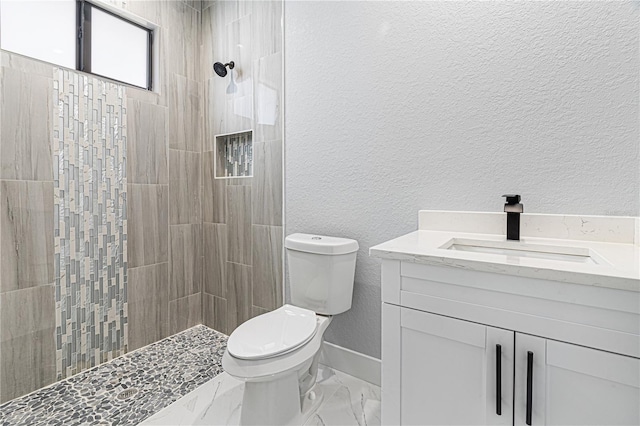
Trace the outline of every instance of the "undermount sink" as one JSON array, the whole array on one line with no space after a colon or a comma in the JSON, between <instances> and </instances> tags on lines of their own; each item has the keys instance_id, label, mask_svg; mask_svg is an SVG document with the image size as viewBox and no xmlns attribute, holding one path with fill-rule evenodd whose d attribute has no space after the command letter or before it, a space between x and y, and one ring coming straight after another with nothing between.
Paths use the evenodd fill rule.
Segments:
<instances>
[{"instance_id":1,"label":"undermount sink","mask_svg":"<svg viewBox=\"0 0 640 426\"><path fill-rule=\"evenodd\" d=\"M521 257L587 264L607 264L609 263L591 249L581 247L559 246L532 244L519 241L494 241L457 238L453 238L439 248L443 249L479 253Z\"/></svg>"}]
</instances>

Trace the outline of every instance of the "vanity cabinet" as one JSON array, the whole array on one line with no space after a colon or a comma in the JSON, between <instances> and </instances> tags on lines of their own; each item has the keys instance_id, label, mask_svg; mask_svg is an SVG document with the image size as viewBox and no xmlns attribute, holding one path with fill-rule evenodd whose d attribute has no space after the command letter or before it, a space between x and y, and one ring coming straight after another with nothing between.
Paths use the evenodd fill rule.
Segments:
<instances>
[{"instance_id":1,"label":"vanity cabinet","mask_svg":"<svg viewBox=\"0 0 640 426\"><path fill-rule=\"evenodd\" d=\"M519 425L527 424L527 397L528 357L532 358L531 376L533 385L531 423L535 425L640 425L640 359L523 334L516 332L515 357L515 382L514 391L515 411L514 424Z\"/></svg>"},{"instance_id":2,"label":"vanity cabinet","mask_svg":"<svg viewBox=\"0 0 640 426\"><path fill-rule=\"evenodd\" d=\"M394 394L401 397L395 411L384 413L383 424L425 425L430 424L482 424L507 425L512 423L514 332L391 305L385 305L384 321L389 321L394 316L400 328L398 358L391 360L388 351L383 355L383 367L387 377L394 376L398 378L397 385L387 389L390 383L383 383L383 401L390 396L386 392L393 389ZM499 372L500 381L496 380Z\"/></svg>"},{"instance_id":3,"label":"vanity cabinet","mask_svg":"<svg viewBox=\"0 0 640 426\"><path fill-rule=\"evenodd\" d=\"M637 292L603 292L602 288L579 286L555 282L384 259L382 271L382 425L477 424L501 425L640 424L640 384L639 297Z\"/></svg>"}]
</instances>

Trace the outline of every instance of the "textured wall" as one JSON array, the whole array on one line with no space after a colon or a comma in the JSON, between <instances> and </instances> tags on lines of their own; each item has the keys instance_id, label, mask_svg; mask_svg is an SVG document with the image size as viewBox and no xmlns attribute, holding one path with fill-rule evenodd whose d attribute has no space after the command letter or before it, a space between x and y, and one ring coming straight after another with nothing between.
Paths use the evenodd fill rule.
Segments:
<instances>
[{"instance_id":1,"label":"textured wall","mask_svg":"<svg viewBox=\"0 0 640 426\"><path fill-rule=\"evenodd\" d=\"M416 229L418 209L498 211L502 208L502 193L522 193L526 212L631 215L640 214L639 134L638 129L639 9L636 2L521 2L513 3L425 2L285 2L286 207L286 234L302 231L352 237L360 242L353 309L335 320L327 334L328 341L378 357L380 353L380 321L379 262L368 258L368 247Z\"/></svg>"},{"instance_id":2,"label":"textured wall","mask_svg":"<svg viewBox=\"0 0 640 426\"><path fill-rule=\"evenodd\" d=\"M282 305L282 117L280 113L282 78L282 29L281 25L282 1L232 1L208 2L203 5L201 66L204 80L203 102L204 106L203 205L204 257L203 318L206 325L229 334L241 323L256 315L275 309ZM253 129L253 177L238 179L214 179L214 136L220 134L243 131ZM237 88L236 93L225 93L232 75L221 78L213 72L212 63L234 61L233 77Z\"/></svg>"}]
</instances>

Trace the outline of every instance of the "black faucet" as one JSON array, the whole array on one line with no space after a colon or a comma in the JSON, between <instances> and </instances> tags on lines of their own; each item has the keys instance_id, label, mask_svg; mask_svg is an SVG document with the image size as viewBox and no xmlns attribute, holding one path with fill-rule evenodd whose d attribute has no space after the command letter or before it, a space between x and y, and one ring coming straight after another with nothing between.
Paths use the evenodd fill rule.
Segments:
<instances>
[{"instance_id":1,"label":"black faucet","mask_svg":"<svg viewBox=\"0 0 640 426\"><path fill-rule=\"evenodd\" d=\"M520 238L520 214L523 213L523 205L520 203L521 199L520 195L514 194L516 195L502 195L507 198L504 206L504 210L507 214L507 240L514 240L518 241Z\"/></svg>"}]
</instances>

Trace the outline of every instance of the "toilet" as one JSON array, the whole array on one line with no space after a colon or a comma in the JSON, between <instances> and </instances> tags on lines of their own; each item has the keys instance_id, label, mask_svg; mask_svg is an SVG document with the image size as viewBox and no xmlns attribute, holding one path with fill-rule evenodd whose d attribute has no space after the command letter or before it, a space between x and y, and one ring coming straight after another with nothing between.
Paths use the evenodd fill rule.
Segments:
<instances>
[{"instance_id":1,"label":"toilet","mask_svg":"<svg viewBox=\"0 0 640 426\"><path fill-rule=\"evenodd\" d=\"M331 322L332 316L351 309L356 258L358 244L356 240L342 238L296 233L285 238L285 245L289 275L291 304L287 304L273 311L255 317L242 324L230 335L222 361L223 370L232 376L245 382L240 418L240 425L301 425L312 414L322 401L323 395L314 387L318 368L318 361L324 333Z\"/></svg>"}]
</instances>

